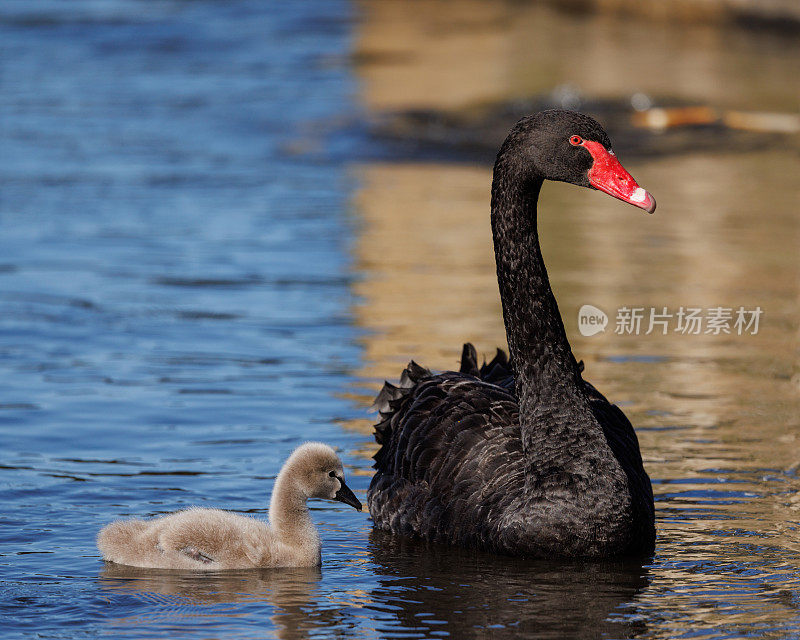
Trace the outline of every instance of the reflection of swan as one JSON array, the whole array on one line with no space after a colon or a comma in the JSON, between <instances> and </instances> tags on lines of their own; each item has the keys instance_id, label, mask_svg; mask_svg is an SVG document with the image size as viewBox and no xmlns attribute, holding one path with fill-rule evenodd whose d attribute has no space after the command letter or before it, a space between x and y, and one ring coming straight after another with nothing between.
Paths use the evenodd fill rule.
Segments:
<instances>
[{"instance_id":1,"label":"reflection of swan","mask_svg":"<svg viewBox=\"0 0 800 640\"><path fill-rule=\"evenodd\" d=\"M192 508L147 521L136 519L113 522L98 533L97 544L105 560L137 567L205 570L238 569L262 567L310 566L320 564L320 541L306 504L307 498L322 498L344 502L361 510L362 505L345 483L341 461L332 448L321 443L309 442L297 448L283 466L276 480L269 511L270 525L254 518L216 509Z\"/></svg>"},{"instance_id":2,"label":"reflection of swan","mask_svg":"<svg viewBox=\"0 0 800 640\"><path fill-rule=\"evenodd\" d=\"M276 637L287 640L297 640L309 637L310 631L328 623L324 618L310 619L305 611L311 603L321 577L319 567L305 567L198 573L189 571L181 572L133 567L108 563L101 571L99 581L105 596L113 601L122 600L115 609L125 611L125 596L149 603L148 618L150 622L171 625L179 621L183 626L195 616L198 622L212 614L216 622L224 624L226 616L230 616L230 623L234 624L241 613L236 608L226 607L222 609L213 605L264 603L275 607L270 617L274 625ZM141 605L139 601L128 616L116 618L115 624L138 624L142 614Z\"/></svg>"},{"instance_id":3,"label":"reflection of swan","mask_svg":"<svg viewBox=\"0 0 800 640\"><path fill-rule=\"evenodd\" d=\"M381 447L375 457L377 470L368 493L369 509L377 528L444 543L524 556L603 557L653 553L655 537L653 497L650 481L644 470L636 433L622 411L582 378L582 369L573 356L550 284L538 241L537 203L544 180L562 181L599 190L652 213L656 201L633 180L614 155L607 135L595 120L574 112L551 109L523 119L510 131L497 156L493 174L491 216L498 280L513 368L501 351L489 365L479 368L474 347L465 345L460 371L436 375L412 362L402 374L399 388L387 383L375 402L382 415L374 436Z\"/></svg>"},{"instance_id":4,"label":"reflection of swan","mask_svg":"<svg viewBox=\"0 0 800 640\"><path fill-rule=\"evenodd\" d=\"M632 613L619 608L632 600L648 585L647 570L638 561L576 561L562 562L530 560L478 553L447 546L432 545L373 529L370 535L369 553L376 566L379 584L370 594L370 601L392 615L391 630L404 631L412 629L425 637L434 637L433 632L448 632L454 638L507 638L545 637L578 639L604 637L627 638L642 634L642 622L626 622L624 618L608 619L615 613ZM384 621L382 631L390 630Z\"/></svg>"}]
</instances>

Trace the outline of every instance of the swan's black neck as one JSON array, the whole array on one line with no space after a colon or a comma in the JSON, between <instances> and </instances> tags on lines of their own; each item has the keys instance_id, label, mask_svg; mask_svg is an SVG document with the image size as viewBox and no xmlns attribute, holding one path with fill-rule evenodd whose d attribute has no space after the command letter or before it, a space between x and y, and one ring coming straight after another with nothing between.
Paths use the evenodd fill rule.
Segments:
<instances>
[{"instance_id":1,"label":"swan's black neck","mask_svg":"<svg viewBox=\"0 0 800 640\"><path fill-rule=\"evenodd\" d=\"M552 431L573 430L586 420L588 405L579 371L570 347L542 257L537 230L537 202L544 178L528 169L524 171L514 160L501 152L495 165L492 189L491 215L498 279L508 342L516 376L516 389L519 397L523 444L527 448L537 446L543 436L556 436ZM533 424L540 437L532 437Z\"/></svg>"}]
</instances>

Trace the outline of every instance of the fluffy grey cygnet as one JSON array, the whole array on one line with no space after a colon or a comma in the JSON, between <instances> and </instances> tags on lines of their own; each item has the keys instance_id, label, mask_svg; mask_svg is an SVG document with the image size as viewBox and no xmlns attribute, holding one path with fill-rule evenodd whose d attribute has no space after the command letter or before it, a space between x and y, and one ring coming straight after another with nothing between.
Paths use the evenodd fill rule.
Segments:
<instances>
[{"instance_id":1,"label":"fluffy grey cygnet","mask_svg":"<svg viewBox=\"0 0 800 640\"><path fill-rule=\"evenodd\" d=\"M313 566L321 564L321 548L319 535L310 517L306 502L310 497L337 500L361 510L362 505L345 483L341 461L332 448L322 443L310 442L299 446L285 462L276 480L269 510L269 524L260 520L218 509L192 508L149 520L131 519L113 522L102 529L97 536L97 545L105 561L147 568L208 570Z\"/></svg>"}]
</instances>

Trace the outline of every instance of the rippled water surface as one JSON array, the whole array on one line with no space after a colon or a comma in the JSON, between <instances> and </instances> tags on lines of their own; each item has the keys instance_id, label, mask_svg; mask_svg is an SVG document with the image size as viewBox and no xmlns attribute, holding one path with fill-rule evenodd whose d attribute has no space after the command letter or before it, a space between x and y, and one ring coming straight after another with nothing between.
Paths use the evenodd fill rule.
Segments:
<instances>
[{"instance_id":1,"label":"rippled water surface","mask_svg":"<svg viewBox=\"0 0 800 640\"><path fill-rule=\"evenodd\" d=\"M572 81L597 94L645 89L742 109L797 109L796 45L755 34L658 29L646 54L631 67L629 83L612 74L625 50L641 45L644 27L572 18L521 5L462 2L455 21L450 3L345 2L36 2L0 5L0 481L0 606L4 637L277 637L784 638L800 635L798 305L798 158L779 148L637 159L624 164L660 201L654 217L586 190L547 184L540 204L543 249L575 354L586 361L586 376L624 409L637 427L656 495L659 536L656 557L638 562L558 563L530 562L435 547L372 532L368 516L333 502L312 503L324 542L322 569L191 574L103 565L93 544L96 530L115 517L157 515L190 505L220 506L265 517L269 491L282 459L302 440L321 439L340 448L352 486L363 501L371 470L369 396L411 357L433 368L453 367L464 339L488 355L504 341L488 226L489 166L403 161L370 140L362 120L383 108L452 108L483 100L514 97ZM762 307L758 335L614 335L615 309L625 307ZM611 315L609 331L589 338L577 332L577 309L591 303ZM548 53L569 30L578 28L592 52ZM650 72L682 52L670 75ZM576 63L589 53L595 74Z\"/></svg>"}]
</instances>

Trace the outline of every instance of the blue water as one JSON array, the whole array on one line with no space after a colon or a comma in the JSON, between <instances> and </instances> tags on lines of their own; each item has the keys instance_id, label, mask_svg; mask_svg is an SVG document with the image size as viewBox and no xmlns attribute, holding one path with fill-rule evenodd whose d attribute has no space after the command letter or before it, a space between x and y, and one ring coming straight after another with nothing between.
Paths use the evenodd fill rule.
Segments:
<instances>
[{"instance_id":1,"label":"blue water","mask_svg":"<svg viewBox=\"0 0 800 640\"><path fill-rule=\"evenodd\" d=\"M0 453L4 509L0 520L5 634L54 637L125 632L129 616L156 619L148 634L173 635L170 611L161 627L159 601L122 590L104 578L92 537L110 519L135 514L154 515L197 503L264 514L271 482L286 455L304 439L321 439L349 452L358 438L336 424L358 410L336 395L346 388L359 354L351 321L348 195L352 186L341 163L329 161L325 131L315 135L316 149L293 153L292 144L353 109L354 84L346 66L351 8L341 3L144 2L11 2L0 7L1 72L0 249ZM366 540L367 518L338 504L315 504L326 532L326 564ZM363 500L367 477L349 479ZM253 626L262 627L271 607L261 606ZM324 589L333 592L348 585L339 575Z\"/></svg>"},{"instance_id":2,"label":"blue water","mask_svg":"<svg viewBox=\"0 0 800 640\"><path fill-rule=\"evenodd\" d=\"M349 483L363 502L370 475L368 416L359 397L379 381L361 378L370 328L357 326L355 283L366 276L353 248L361 229L354 164L367 147L385 159L392 154L363 134L359 79L351 56L362 6L334 0L283 2L246 1L10 0L0 5L0 632L2 638L285 638L340 637L465 638L798 637L800 550L792 542L796 526L796 467L771 465L771 451L793 447L793 439L772 441L774 433L790 435L794 403L785 399L742 409L739 423L721 418L734 402L719 392L662 401L659 375L701 360L684 348L674 358L608 357L620 372L623 399L639 392L639 431L657 497L659 540L655 559L599 563L531 562L423 545L373 532L367 515L335 502L311 504L324 541L322 568L200 574L143 570L103 564L93 542L99 527L118 517L159 515L190 505L222 507L264 517L274 477L287 453L306 439L324 440L340 449ZM765 355L711 357L699 368L729 381L729 396L771 377L788 385L787 364L766 364L797 332L786 309L779 332L767 334ZM776 170L755 182L774 194ZM775 283L769 312L786 297ZM740 218L761 228L768 220L742 214ZM782 157L751 160L769 169ZM767 250L761 266L776 269ZM656 410L668 404L686 412Z\"/></svg>"}]
</instances>

